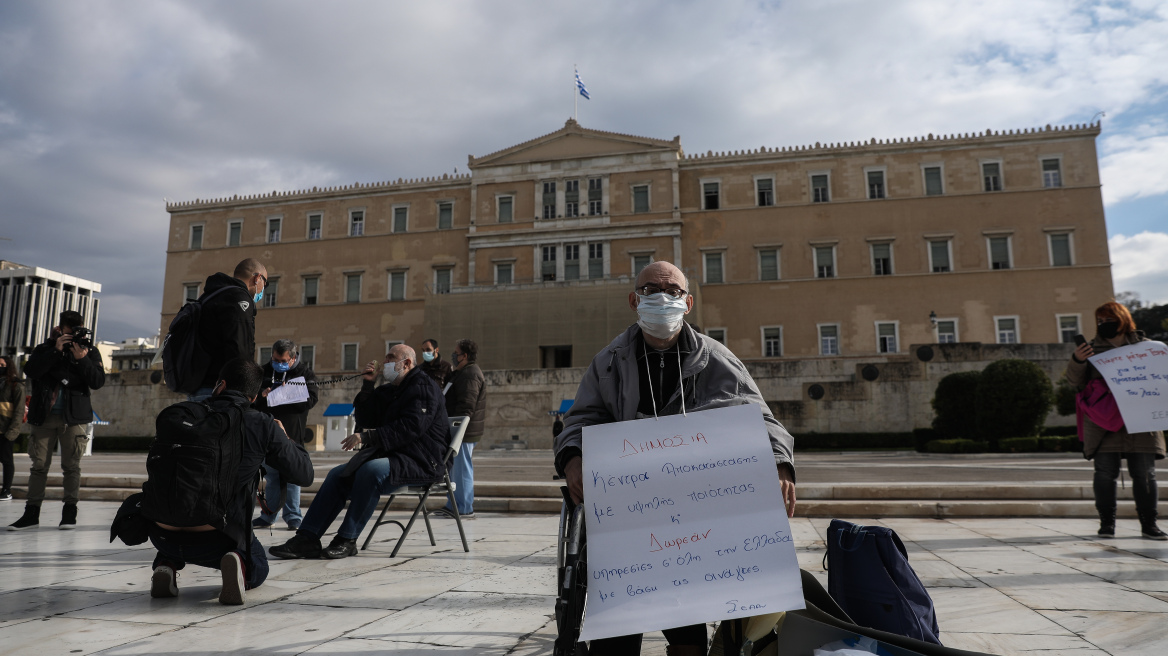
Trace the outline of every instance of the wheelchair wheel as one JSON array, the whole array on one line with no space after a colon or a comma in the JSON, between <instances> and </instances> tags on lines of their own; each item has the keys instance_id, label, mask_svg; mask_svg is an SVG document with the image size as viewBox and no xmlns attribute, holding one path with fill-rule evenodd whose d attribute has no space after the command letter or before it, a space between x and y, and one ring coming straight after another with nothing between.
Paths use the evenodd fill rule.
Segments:
<instances>
[{"instance_id":1,"label":"wheelchair wheel","mask_svg":"<svg viewBox=\"0 0 1168 656\"><path fill-rule=\"evenodd\" d=\"M567 521L561 521L561 541L562 565L558 572L558 587L555 611L557 630L554 652L555 656L584 656L588 653L587 646L578 640L587 602L587 578L586 545L584 531L585 520L582 505L570 509L566 505L562 515Z\"/></svg>"}]
</instances>

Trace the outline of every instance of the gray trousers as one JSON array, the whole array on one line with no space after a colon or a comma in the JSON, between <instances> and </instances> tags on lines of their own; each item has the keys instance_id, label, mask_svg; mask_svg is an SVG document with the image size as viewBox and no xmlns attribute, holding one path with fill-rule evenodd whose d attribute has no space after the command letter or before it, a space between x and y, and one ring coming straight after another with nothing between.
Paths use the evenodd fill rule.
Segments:
<instances>
[{"instance_id":1,"label":"gray trousers","mask_svg":"<svg viewBox=\"0 0 1168 656\"><path fill-rule=\"evenodd\" d=\"M59 443L62 451L61 468L64 475L64 503L69 504L76 504L79 499L80 467L81 459L87 445L86 426L81 424L66 424L61 415L50 414L41 426L33 426L29 442L29 455L32 462L30 472L26 505L39 508L45 496L46 483L53 456Z\"/></svg>"}]
</instances>

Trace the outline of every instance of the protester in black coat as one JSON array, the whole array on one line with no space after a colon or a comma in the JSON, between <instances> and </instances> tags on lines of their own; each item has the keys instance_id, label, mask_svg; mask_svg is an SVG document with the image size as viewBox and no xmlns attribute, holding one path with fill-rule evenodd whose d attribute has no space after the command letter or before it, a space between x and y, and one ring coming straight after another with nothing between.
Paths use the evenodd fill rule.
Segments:
<instances>
[{"instance_id":1,"label":"protester in black coat","mask_svg":"<svg viewBox=\"0 0 1168 656\"><path fill-rule=\"evenodd\" d=\"M255 318L263 291L267 284L267 271L263 264L249 257L238 264L232 276L217 272L206 279L203 292L199 299L203 303L199 323L198 336L203 347L209 356L209 366L200 385L200 390L191 395L191 400L200 400L207 397L215 384L220 370L227 362L235 358L255 359ZM222 289L226 290L205 301L212 294Z\"/></svg>"},{"instance_id":2,"label":"protester in black coat","mask_svg":"<svg viewBox=\"0 0 1168 656\"><path fill-rule=\"evenodd\" d=\"M301 360L298 347L294 341L282 338L273 344L272 359L263 365L264 383L253 407L280 421L290 438L300 444L307 444L313 437L306 427L308 413L318 402L318 389L315 383L315 374L307 364ZM298 529L302 521L299 486L283 480L275 469L269 469L266 475L261 515L253 521L253 528L266 528L272 526L281 507L284 521L290 529ZM307 393L308 399L303 402L269 406L268 396L272 391L297 378L304 378L303 384L298 387Z\"/></svg>"}]
</instances>

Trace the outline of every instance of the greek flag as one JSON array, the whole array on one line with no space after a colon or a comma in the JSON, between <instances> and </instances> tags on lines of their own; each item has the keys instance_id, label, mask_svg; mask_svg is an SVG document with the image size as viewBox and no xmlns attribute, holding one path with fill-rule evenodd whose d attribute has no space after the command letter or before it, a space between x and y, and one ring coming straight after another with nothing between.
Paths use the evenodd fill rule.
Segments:
<instances>
[{"instance_id":1,"label":"greek flag","mask_svg":"<svg viewBox=\"0 0 1168 656\"><path fill-rule=\"evenodd\" d=\"M577 69L575 72L575 77L576 85L578 89L580 95L586 99L590 99L589 93L585 85L582 81L579 74Z\"/></svg>"}]
</instances>

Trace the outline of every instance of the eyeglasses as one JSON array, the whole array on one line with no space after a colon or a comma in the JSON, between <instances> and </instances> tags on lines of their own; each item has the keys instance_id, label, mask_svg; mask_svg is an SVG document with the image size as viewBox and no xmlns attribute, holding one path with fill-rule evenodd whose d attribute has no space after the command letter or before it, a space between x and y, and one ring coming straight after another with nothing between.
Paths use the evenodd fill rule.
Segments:
<instances>
[{"instance_id":1,"label":"eyeglasses","mask_svg":"<svg viewBox=\"0 0 1168 656\"><path fill-rule=\"evenodd\" d=\"M262 274L257 274L259 273L255 274L257 275L262 279L264 287L265 288L269 286L269 282L267 278Z\"/></svg>"},{"instance_id":2,"label":"eyeglasses","mask_svg":"<svg viewBox=\"0 0 1168 656\"><path fill-rule=\"evenodd\" d=\"M665 293L676 299L682 299L689 293L685 290L678 287L663 289L653 285L645 285L634 290L639 296L649 296L660 293Z\"/></svg>"}]
</instances>

